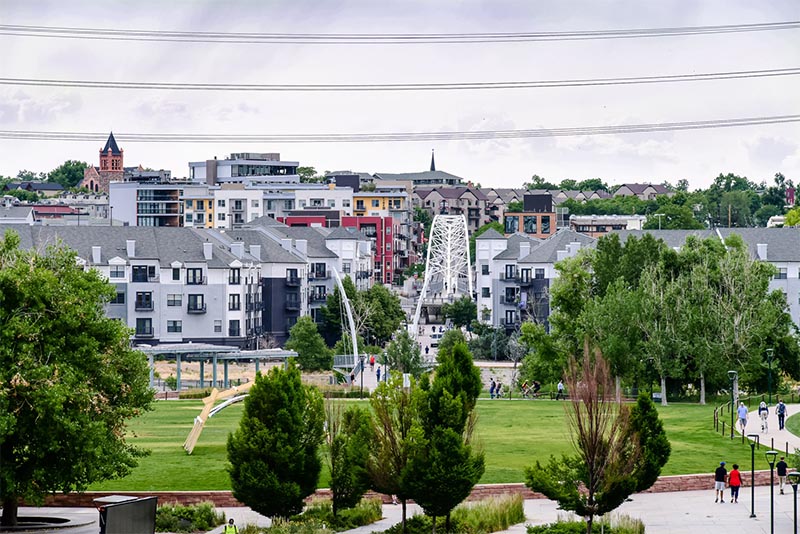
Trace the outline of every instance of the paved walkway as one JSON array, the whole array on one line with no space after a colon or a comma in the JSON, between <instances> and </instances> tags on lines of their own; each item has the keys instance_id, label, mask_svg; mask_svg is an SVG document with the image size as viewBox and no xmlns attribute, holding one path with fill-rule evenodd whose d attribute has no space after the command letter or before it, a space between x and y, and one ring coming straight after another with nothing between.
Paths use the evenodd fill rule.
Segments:
<instances>
[{"instance_id":1,"label":"paved walkway","mask_svg":"<svg viewBox=\"0 0 800 534\"><path fill-rule=\"evenodd\" d=\"M760 420L757 410L757 405L753 405L748 415L748 423L745 430L745 434L759 434L761 445L769 447L774 443L775 450L781 451L785 452L787 443L789 454L793 453L795 448L800 448L800 438L786 430L778 430L778 419L775 410L775 406L771 406L768 418L768 432L761 432L760 425ZM800 404L786 404L787 412L786 419L795 414L800 413ZM741 431L737 420L736 427L737 435L741 435ZM724 419L729 425L730 417L727 411Z\"/></svg>"}]
</instances>

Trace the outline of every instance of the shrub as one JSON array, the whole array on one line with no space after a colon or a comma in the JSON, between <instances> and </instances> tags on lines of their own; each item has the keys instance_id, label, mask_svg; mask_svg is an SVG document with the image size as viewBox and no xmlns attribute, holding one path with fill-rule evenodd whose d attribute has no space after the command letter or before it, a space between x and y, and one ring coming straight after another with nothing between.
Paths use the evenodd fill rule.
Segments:
<instances>
[{"instance_id":1,"label":"shrub","mask_svg":"<svg viewBox=\"0 0 800 534\"><path fill-rule=\"evenodd\" d=\"M263 530L263 534L331 534L334 532L325 524L315 519L291 521L287 521L282 519L277 518L272 521L272 526Z\"/></svg>"},{"instance_id":2,"label":"shrub","mask_svg":"<svg viewBox=\"0 0 800 534\"><path fill-rule=\"evenodd\" d=\"M472 532L482 532L489 533L508 529L512 525L524 522L525 518L523 506L523 499L521 495L515 494L489 498L481 501L470 503L465 503L457 507L452 514L452 519L466 527Z\"/></svg>"},{"instance_id":3,"label":"shrub","mask_svg":"<svg viewBox=\"0 0 800 534\"><path fill-rule=\"evenodd\" d=\"M179 392L179 399L198 399L208 397L211 393L212 388L195 388Z\"/></svg>"},{"instance_id":4,"label":"shrub","mask_svg":"<svg viewBox=\"0 0 800 534\"><path fill-rule=\"evenodd\" d=\"M216 512L212 503L202 503L197 505L186 506L180 505L165 505L158 507L156 514L156 532L195 532L200 531L205 532L225 522L225 514L221 512Z\"/></svg>"},{"instance_id":5,"label":"shrub","mask_svg":"<svg viewBox=\"0 0 800 534\"><path fill-rule=\"evenodd\" d=\"M594 522L592 526L592 534L645 534L645 527L641 520L632 518L628 516L620 515L609 518L604 517ZM539 526L527 526L527 534L586 534L586 523L581 520L562 520L560 518L558 522Z\"/></svg>"},{"instance_id":6,"label":"shrub","mask_svg":"<svg viewBox=\"0 0 800 534\"><path fill-rule=\"evenodd\" d=\"M373 523L382 518L382 504L380 498L362 499L355 507L341 510L335 517L332 511L332 503L329 499L312 501L306 508L303 514L294 517L292 521L314 521L328 526L336 532L348 530Z\"/></svg>"}]
</instances>

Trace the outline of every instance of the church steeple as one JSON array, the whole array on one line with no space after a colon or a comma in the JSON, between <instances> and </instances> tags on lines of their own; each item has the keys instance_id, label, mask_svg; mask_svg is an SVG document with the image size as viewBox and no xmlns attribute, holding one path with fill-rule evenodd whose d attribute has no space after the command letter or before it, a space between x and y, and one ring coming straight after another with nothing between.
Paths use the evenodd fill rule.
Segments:
<instances>
[{"instance_id":1,"label":"church steeple","mask_svg":"<svg viewBox=\"0 0 800 534\"><path fill-rule=\"evenodd\" d=\"M436 171L435 165L434 154L434 149L432 149L431 161L430 166L430 171Z\"/></svg>"},{"instance_id":2,"label":"church steeple","mask_svg":"<svg viewBox=\"0 0 800 534\"><path fill-rule=\"evenodd\" d=\"M100 171L121 172L123 171L123 151L118 146L112 132L111 132L103 149L100 150Z\"/></svg>"}]
</instances>

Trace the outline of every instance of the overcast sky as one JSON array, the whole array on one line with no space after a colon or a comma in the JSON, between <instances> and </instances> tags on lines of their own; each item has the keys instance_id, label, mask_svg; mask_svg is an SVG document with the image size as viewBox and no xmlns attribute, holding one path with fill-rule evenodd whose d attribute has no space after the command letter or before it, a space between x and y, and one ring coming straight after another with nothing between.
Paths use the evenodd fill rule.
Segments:
<instances>
[{"instance_id":1,"label":"overcast sky","mask_svg":"<svg viewBox=\"0 0 800 534\"><path fill-rule=\"evenodd\" d=\"M170 169L175 177L188 175L188 162L227 156L232 152L280 152L283 159L315 167L318 171L347 169L370 172L414 172L428 169L431 149L436 149L436 167L489 187L516 187L536 173L553 181L599 177L610 183L688 179L693 188L705 187L721 172L745 175L754 181L769 180L777 171L800 182L800 123L667 133L523 140L329 144L158 144L125 142L123 133L273 134L415 132L597 126L749 117L800 113L800 76L774 78L628 86L443 92L303 93L186 92L0 87L0 130L120 132L118 139L125 152L125 164ZM470 82L635 76L800 67L800 29L768 32L598 41L392 46L322 46L121 42L0 36L0 72L2 77L208 83L389 83ZM200 1L178 0L94 1L0 0L0 20L4 24L237 32L399 33L553 31L735 24L800 20L798 0L594 0L446 1L302 0ZM0 174L14 176L18 170L48 171L69 158L96 164L101 142L0 141Z\"/></svg>"}]
</instances>

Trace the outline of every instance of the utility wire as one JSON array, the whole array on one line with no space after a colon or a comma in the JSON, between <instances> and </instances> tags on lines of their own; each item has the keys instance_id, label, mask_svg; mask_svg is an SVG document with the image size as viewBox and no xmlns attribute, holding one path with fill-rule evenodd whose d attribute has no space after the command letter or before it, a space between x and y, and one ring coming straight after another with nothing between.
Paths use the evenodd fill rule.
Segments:
<instances>
[{"instance_id":1,"label":"utility wire","mask_svg":"<svg viewBox=\"0 0 800 534\"><path fill-rule=\"evenodd\" d=\"M437 33L277 33L213 32L128 29L63 27L1 24L0 35L32 37L137 41L171 41L197 43L272 44L432 44L557 41L642 38L755 32L800 29L800 21L780 21L782 22L704 26L673 27L550 32Z\"/></svg>"},{"instance_id":2,"label":"utility wire","mask_svg":"<svg viewBox=\"0 0 800 534\"><path fill-rule=\"evenodd\" d=\"M792 123L800 122L800 114L787 115L677 122L605 126L592 126L543 129L423 132L371 133L271 134L198 134L176 133L118 133L114 136L122 142L163 143L354 143L471 140L514 139L642 133L706 129ZM0 139L12 140L102 142L107 138L108 132L31 131L27 130L0 130Z\"/></svg>"},{"instance_id":3,"label":"utility wire","mask_svg":"<svg viewBox=\"0 0 800 534\"><path fill-rule=\"evenodd\" d=\"M108 89L204 91L308 92L353 92L376 91L426 91L449 90L524 89L628 85L662 83L689 82L786 76L794 76L800 74L800 67L790 68L650 76L524 81L479 82L377 84L242 84L135 82L113 81L75 80L20 78L0 78L0 85Z\"/></svg>"}]
</instances>

